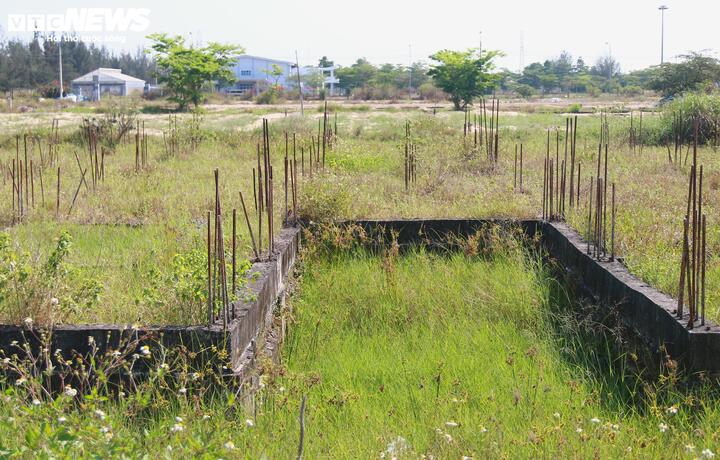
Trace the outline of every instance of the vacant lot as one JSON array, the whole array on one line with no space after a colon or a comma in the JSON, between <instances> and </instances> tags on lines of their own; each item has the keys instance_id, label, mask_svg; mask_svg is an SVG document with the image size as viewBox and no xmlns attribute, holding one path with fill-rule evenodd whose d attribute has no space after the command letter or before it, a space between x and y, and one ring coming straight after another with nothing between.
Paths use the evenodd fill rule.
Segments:
<instances>
[{"instance_id":1,"label":"vacant lot","mask_svg":"<svg viewBox=\"0 0 720 460\"><path fill-rule=\"evenodd\" d=\"M2 256L36 274L57 247L57 239L67 231L71 245L62 258L66 269L32 301L6 296L0 302L0 319L17 322L30 315L39 322L71 322L196 323L202 320L206 214L214 205L213 169L219 169L226 235L229 240L231 208L238 211L238 270L243 270L252 251L237 192L243 191L257 233L257 217L253 206L252 168L257 166L256 149L261 140L261 117L269 117L271 156L275 174L276 222L281 222L284 213L283 160L287 132L292 156L292 137L295 133L299 177L299 205L303 216L311 220L365 217L445 217L532 217L541 213L543 166L549 128L551 157L558 142L561 159L564 153L564 113L500 112L498 163L488 161L482 141L477 149L472 135L463 137L463 113L440 111L434 116L427 107L330 105L330 128L338 128L333 147L327 149L325 168L310 175L310 140L317 135L322 112L311 106L302 118L296 113L244 107L211 107L201 118L198 129L190 115L177 115L176 131L180 146L172 152L167 145L175 115L140 115L148 135L148 163L136 173L134 130L105 157L105 178L93 186L87 171L87 186L80 183L80 169L91 170L87 147L80 134L79 123L87 113L52 113L15 115L13 134L28 134L28 157L35 169L25 193L27 200L34 188L34 207L29 202L23 222L13 224L12 159L25 160L22 136L16 153L16 136L6 133L0 149L4 183L0 208L0 217L8 234ZM631 270L658 288L677 295L689 163L670 164L665 146L646 146L633 152L629 144L630 115L621 113L608 115L609 139L608 177L617 184L617 250ZM700 147L698 156L705 169L704 205L708 218L707 316L719 318L720 266L714 256L720 237L714 217L720 183L717 155L711 147ZM582 164L580 206L567 211L567 219L577 230L586 231L589 176L595 174L601 117L589 113L578 116L577 157ZM410 139L417 147L417 182L406 191L403 178L405 123L410 121ZM523 191L514 190L515 147L524 144ZM52 119L61 118L56 163L47 160ZM657 116L645 113L645 130L658 124ZM57 166L61 171L59 203L57 207ZM29 120L45 119L40 127ZM100 121L106 114L93 114Z\"/></svg>"}]
</instances>

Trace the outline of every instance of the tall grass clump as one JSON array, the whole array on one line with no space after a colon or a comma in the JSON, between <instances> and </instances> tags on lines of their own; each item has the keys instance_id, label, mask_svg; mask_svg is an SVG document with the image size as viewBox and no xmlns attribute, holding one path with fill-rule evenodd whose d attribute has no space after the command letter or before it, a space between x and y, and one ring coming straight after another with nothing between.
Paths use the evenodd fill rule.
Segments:
<instances>
[{"instance_id":1,"label":"tall grass clump","mask_svg":"<svg viewBox=\"0 0 720 460\"><path fill-rule=\"evenodd\" d=\"M674 135L677 130L682 142L688 144L693 142L695 128L693 124L698 123L698 143L716 145L720 135L720 94L692 93L687 93L663 105L662 110L661 121L656 134L649 130L650 141L662 145L674 142ZM677 120L683 120L679 127ZM673 130L674 123L677 127Z\"/></svg>"}]
</instances>

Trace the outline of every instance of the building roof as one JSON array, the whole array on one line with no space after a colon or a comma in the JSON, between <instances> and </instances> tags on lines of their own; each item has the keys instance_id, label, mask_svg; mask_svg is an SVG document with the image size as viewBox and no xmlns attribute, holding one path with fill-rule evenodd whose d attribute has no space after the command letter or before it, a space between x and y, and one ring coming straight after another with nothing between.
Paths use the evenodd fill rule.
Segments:
<instances>
[{"instance_id":1,"label":"building roof","mask_svg":"<svg viewBox=\"0 0 720 460\"><path fill-rule=\"evenodd\" d=\"M294 62L276 59L269 58L258 56L244 54L242 55L238 55L237 58L248 58L257 60L266 61L273 63L286 64L284 65L294 66L295 64Z\"/></svg>"},{"instance_id":2,"label":"building roof","mask_svg":"<svg viewBox=\"0 0 720 460\"><path fill-rule=\"evenodd\" d=\"M123 74L121 69L109 68L99 68L73 80L71 83L76 84L93 84L93 77L97 75L100 83L119 83L132 82L145 84L145 81L128 75Z\"/></svg>"}]
</instances>

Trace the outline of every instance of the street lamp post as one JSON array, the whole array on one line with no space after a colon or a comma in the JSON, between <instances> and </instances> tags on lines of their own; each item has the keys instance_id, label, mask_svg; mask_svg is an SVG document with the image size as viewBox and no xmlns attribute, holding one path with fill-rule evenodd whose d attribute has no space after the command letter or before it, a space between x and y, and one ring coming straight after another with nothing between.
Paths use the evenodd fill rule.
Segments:
<instances>
[{"instance_id":1,"label":"street lamp post","mask_svg":"<svg viewBox=\"0 0 720 460\"><path fill-rule=\"evenodd\" d=\"M612 79L613 65L612 54L612 50L610 42L605 42L608 48L608 61L607 59L608 67L608 79L610 80Z\"/></svg>"},{"instance_id":2,"label":"street lamp post","mask_svg":"<svg viewBox=\"0 0 720 460\"><path fill-rule=\"evenodd\" d=\"M661 12L661 64L665 63L664 62L664 16L665 10L670 9L666 5L662 5L658 8Z\"/></svg>"}]
</instances>

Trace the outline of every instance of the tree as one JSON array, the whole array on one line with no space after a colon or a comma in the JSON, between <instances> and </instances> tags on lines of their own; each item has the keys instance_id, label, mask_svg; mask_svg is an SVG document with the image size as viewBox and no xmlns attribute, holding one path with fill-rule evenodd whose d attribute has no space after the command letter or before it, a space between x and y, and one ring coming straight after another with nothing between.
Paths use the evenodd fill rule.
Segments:
<instances>
[{"instance_id":1,"label":"tree","mask_svg":"<svg viewBox=\"0 0 720 460\"><path fill-rule=\"evenodd\" d=\"M340 82L340 86L345 89L350 90L368 85L370 81L375 75L377 73L377 69L365 59L363 58L357 60L354 64L349 67L342 67L336 70L336 75Z\"/></svg>"},{"instance_id":2,"label":"tree","mask_svg":"<svg viewBox=\"0 0 720 460\"><path fill-rule=\"evenodd\" d=\"M645 75L649 81L647 85L650 89L660 92L665 97L672 96L690 91L697 91L707 87L714 87L720 80L720 62L715 58L694 52L689 54L680 56L684 61L677 63L665 63L652 69Z\"/></svg>"},{"instance_id":3,"label":"tree","mask_svg":"<svg viewBox=\"0 0 720 460\"><path fill-rule=\"evenodd\" d=\"M432 66L428 74L432 77L435 84L448 94L456 110L462 110L476 98L484 94L497 85L498 76L489 72L494 68L493 59L501 53L494 51L477 52L475 48L465 51L442 50L429 57L438 63Z\"/></svg>"},{"instance_id":4,"label":"tree","mask_svg":"<svg viewBox=\"0 0 720 460\"><path fill-rule=\"evenodd\" d=\"M197 108L202 98L201 90L204 84L217 80L228 81L233 81L234 77L230 67L237 59L233 56L245 52L241 47L213 42L204 47L198 48L185 46L185 40L180 36L171 37L165 34L152 34L147 37L154 42L148 52L154 52L157 64L159 81L166 84L171 93L170 99L178 104L180 110L186 110L191 103Z\"/></svg>"},{"instance_id":5,"label":"tree","mask_svg":"<svg viewBox=\"0 0 720 460\"><path fill-rule=\"evenodd\" d=\"M334 62L328 59L327 56L322 56L322 57L319 61L318 67L325 68L334 66Z\"/></svg>"},{"instance_id":6,"label":"tree","mask_svg":"<svg viewBox=\"0 0 720 460\"><path fill-rule=\"evenodd\" d=\"M599 58L591 70L591 73L605 78L610 79L620 73L620 67L618 62L611 55L607 55Z\"/></svg>"},{"instance_id":7,"label":"tree","mask_svg":"<svg viewBox=\"0 0 720 460\"><path fill-rule=\"evenodd\" d=\"M267 77L273 78L274 82L273 83L273 87L277 87L278 85L279 78L283 76L284 74L282 67L277 64L272 64L271 69L267 70L265 70L265 73L269 76Z\"/></svg>"}]
</instances>

